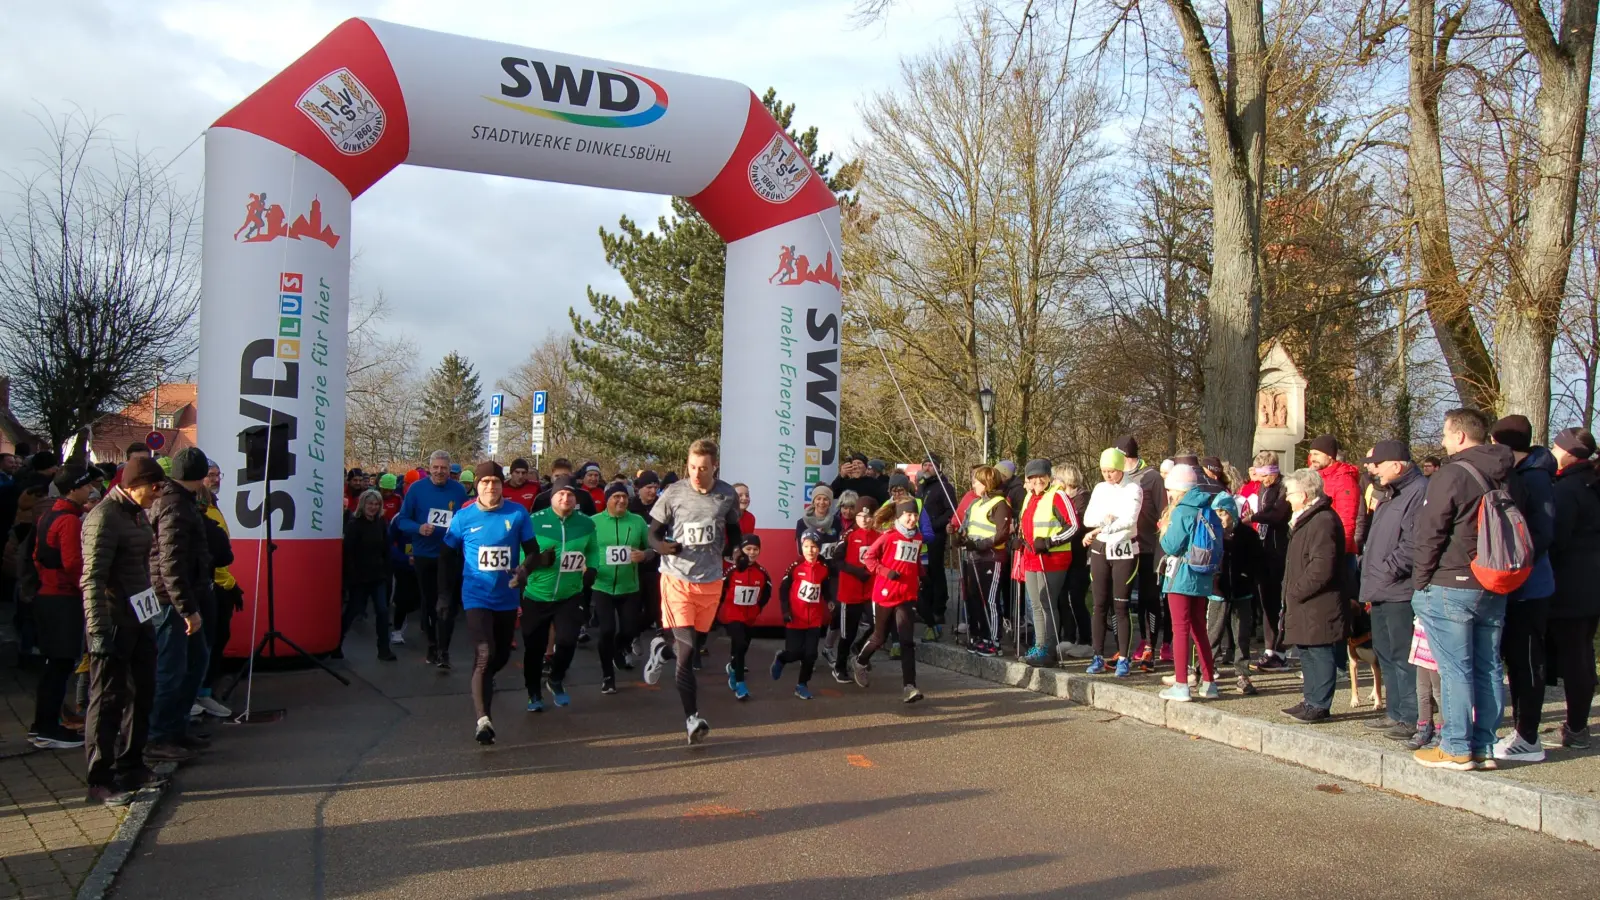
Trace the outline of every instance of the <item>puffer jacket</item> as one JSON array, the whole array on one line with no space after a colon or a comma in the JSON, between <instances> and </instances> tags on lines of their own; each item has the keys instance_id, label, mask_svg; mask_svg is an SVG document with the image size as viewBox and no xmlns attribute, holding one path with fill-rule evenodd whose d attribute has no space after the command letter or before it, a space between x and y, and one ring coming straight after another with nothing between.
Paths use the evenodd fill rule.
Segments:
<instances>
[{"instance_id":1,"label":"puffer jacket","mask_svg":"<svg viewBox=\"0 0 1600 900\"><path fill-rule=\"evenodd\" d=\"M1532 572L1523 586L1509 596L1512 601L1543 598L1554 593L1556 585L1548 554L1553 535L1555 514L1554 483L1557 467L1554 456L1544 446L1533 446L1525 457L1515 465L1514 470L1527 496L1522 508L1525 515L1536 556Z\"/></svg>"},{"instance_id":2,"label":"puffer jacket","mask_svg":"<svg viewBox=\"0 0 1600 900\"><path fill-rule=\"evenodd\" d=\"M1216 574L1202 574L1194 572L1185 561L1201 511L1209 509L1221 487L1215 484L1199 484L1185 493L1171 513L1166 529L1160 533L1160 548L1168 558L1169 573L1165 581L1164 592L1191 596L1207 597L1214 592ZM1222 547L1224 536L1218 533L1218 547Z\"/></svg>"},{"instance_id":3,"label":"puffer jacket","mask_svg":"<svg viewBox=\"0 0 1600 900\"><path fill-rule=\"evenodd\" d=\"M160 604L174 606L182 616L200 612L201 591L207 591L215 575L204 518L196 494L170 478L163 484L156 500L148 512L153 538L149 559L150 580Z\"/></svg>"},{"instance_id":4,"label":"puffer jacket","mask_svg":"<svg viewBox=\"0 0 1600 900\"><path fill-rule=\"evenodd\" d=\"M1578 461L1558 472L1554 482L1555 520L1549 556L1554 575L1555 591L1551 598L1549 613L1550 619L1586 617L1600 615L1600 471L1592 461Z\"/></svg>"},{"instance_id":5,"label":"puffer jacket","mask_svg":"<svg viewBox=\"0 0 1600 900\"><path fill-rule=\"evenodd\" d=\"M1284 639L1287 643L1304 646L1335 644L1348 638L1349 609L1341 590L1345 565L1346 532L1343 521L1324 496L1301 512L1291 525L1283 588L1283 621Z\"/></svg>"},{"instance_id":6,"label":"puffer jacket","mask_svg":"<svg viewBox=\"0 0 1600 900\"><path fill-rule=\"evenodd\" d=\"M88 634L110 637L115 629L131 630L138 626L129 598L150 588L150 562L153 534L144 510L120 488L112 488L103 501L84 517L81 534L84 564L81 582Z\"/></svg>"},{"instance_id":7,"label":"puffer jacket","mask_svg":"<svg viewBox=\"0 0 1600 900\"><path fill-rule=\"evenodd\" d=\"M1358 552L1357 531L1365 532L1365 526L1360 522L1366 515L1360 484L1359 471L1354 465L1336 459L1319 471L1324 483L1324 491L1341 522L1345 540L1345 552L1351 554Z\"/></svg>"}]
</instances>

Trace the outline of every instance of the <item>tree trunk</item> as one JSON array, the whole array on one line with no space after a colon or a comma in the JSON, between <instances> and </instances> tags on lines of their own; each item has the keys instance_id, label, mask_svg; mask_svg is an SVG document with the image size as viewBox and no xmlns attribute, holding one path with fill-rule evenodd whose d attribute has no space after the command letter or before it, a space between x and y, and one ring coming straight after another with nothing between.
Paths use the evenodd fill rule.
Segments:
<instances>
[{"instance_id":1,"label":"tree trunk","mask_svg":"<svg viewBox=\"0 0 1600 900\"><path fill-rule=\"evenodd\" d=\"M1566 0L1559 42L1536 0L1511 0L1510 4L1540 71L1537 180L1530 198L1523 257L1497 313L1496 343L1501 362L1501 413L1522 413L1532 422L1535 442L1546 441L1549 429L1551 355L1571 259L1578 190L1586 129L1597 0Z\"/></svg>"},{"instance_id":2,"label":"tree trunk","mask_svg":"<svg viewBox=\"0 0 1600 900\"><path fill-rule=\"evenodd\" d=\"M1474 318L1466 290L1461 284L1450 241L1439 118L1439 100L1450 45L1465 7L1448 17L1441 28L1435 29L1435 0L1412 0L1409 9L1409 100L1410 132L1408 144L1409 188L1415 212L1422 272L1425 308L1462 404L1485 410L1495 409L1499 388L1494 365Z\"/></svg>"},{"instance_id":3,"label":"tree trunk","mask_svg":"<svg viewBox=\"0 0 1600 900\"><path fill-rule=\"evenodd\" d=\"M1185 59L1200 100L1207 143L1213 203L1212 268L1208 294L1209 342L1203 367L1205 384L1201 428L1205 450L1231 460L1247 460L1252 456L1259 369L1259 322L1262 297L1262 273L1260 251L1260 213L1266 127L1266 41L1261 0L1227 0L1226 94L1201 21L1190 0L1168 0L1183 36Z\"/></svg>"}]
</instances>

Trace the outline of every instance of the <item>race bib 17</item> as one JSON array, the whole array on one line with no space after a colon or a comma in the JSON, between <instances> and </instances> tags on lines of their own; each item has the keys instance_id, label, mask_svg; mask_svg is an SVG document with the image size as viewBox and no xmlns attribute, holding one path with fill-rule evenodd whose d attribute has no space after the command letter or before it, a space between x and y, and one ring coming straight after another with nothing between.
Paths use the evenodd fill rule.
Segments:
<instances>
[{"instance_id":1,"label":"race bib 17","mask_svg":"<svg viewBox=\"0 0 1600 900\"><path fill-rule=\"evenodd\" d=\"M509 571L511 567L511 547L482 547L478 549L477 560L477 569L482 572L500 572Z\"/></svg>"},{"instance_id":2,"label":"race bib 17","mask_svg":"<svg viewBox=\"0 0 1600 900\"><path fill-rule=\"evenodd\" d=\"M160 606L153 589L147 589L129 598L134 612L138 622L142 624L156 615L160 610Z\"/></svg>"},{"instance_id":3,"label":"race bib 17","mask_svg":"<svg viewBox=\"0 0 1600 900\"><path fill-rule=\"evenodd\" d=\"M732 601L735 606L747 607L756 605L758 600L759 588L752 586L734 586Z\"/></svg>"}]
</instances>

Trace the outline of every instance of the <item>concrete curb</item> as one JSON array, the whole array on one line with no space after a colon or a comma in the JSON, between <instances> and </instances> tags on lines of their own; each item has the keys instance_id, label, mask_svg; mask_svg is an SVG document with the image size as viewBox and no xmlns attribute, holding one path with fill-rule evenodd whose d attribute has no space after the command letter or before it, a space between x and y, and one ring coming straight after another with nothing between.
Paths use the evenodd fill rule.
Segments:
<instances>
[{"instance_id":1,"label":"concrete curb","mask_svg":"<svg viewBox=\"0 0 1600 900\"><path fill-rule=\"evenodd\" d=\"M1390 751L1367 743L1230 713L1215 704L1168 702L1148 692L1120 685L1108 680L1055 669L1036 669L1009 659L979 657L951 644L923 643L917 646L918 661L975 677L1051 695L1252 752L1256 752L1317 771L1476 814L1560 839L1600 848L1600 800L1538 787L1488 773L1430 769L1417 764L1409 752Z\"/></svg>"},{"instance_id":2,"label":"concrete curb","mask_svg":"<svg viewBox=\"0 0 1600 900\"><path fill-rule=\"evenodd\" d=\"M117 832L103 850L95 865L81 885L76 895L77 900L102 900L109 892L118 873L128 857L160 799L171 786L170 782L158 788L141 790L136 796ZM158 773L170 777L176 767L169 763L154 767Z\"/></svg>"}]
</instances>

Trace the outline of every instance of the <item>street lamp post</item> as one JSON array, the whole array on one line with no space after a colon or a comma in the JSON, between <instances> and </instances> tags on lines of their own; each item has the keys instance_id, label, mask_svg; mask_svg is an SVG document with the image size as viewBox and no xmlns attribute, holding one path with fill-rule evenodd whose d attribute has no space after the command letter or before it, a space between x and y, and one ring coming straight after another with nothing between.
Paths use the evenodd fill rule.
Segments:
<instances>
[{"instance_id":1,"label":"street lamp post","mask_svg":"<svg viewBox=\"0 0 1600 900\"><path fill-rule=\"evenodd\" d=\"M983 418L982 457L984 464L988 464L990 457L990 434L995 395L991 388L986 384L978 391L978 399Z\"/></svg>"}]
</instances>

